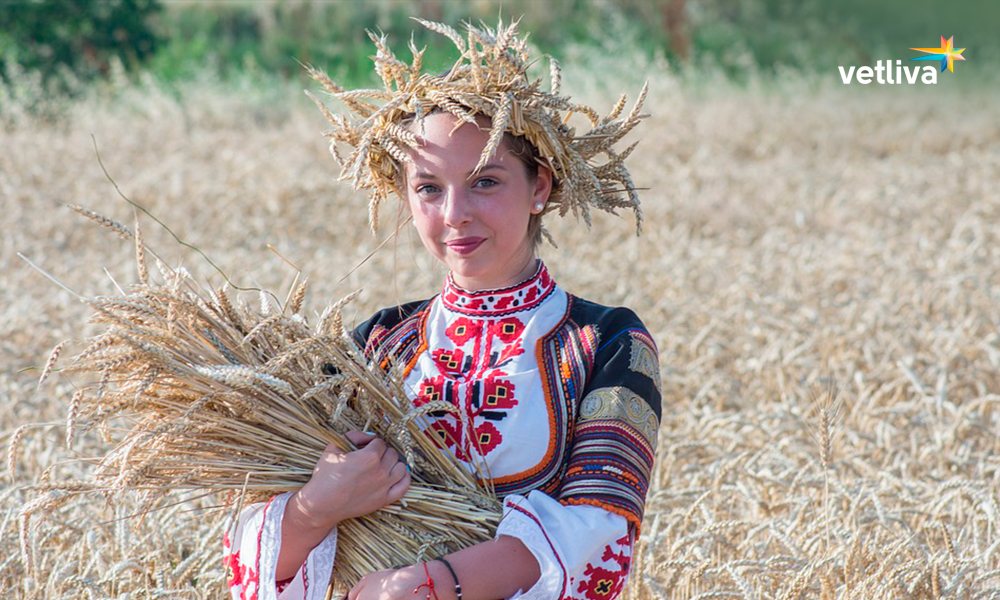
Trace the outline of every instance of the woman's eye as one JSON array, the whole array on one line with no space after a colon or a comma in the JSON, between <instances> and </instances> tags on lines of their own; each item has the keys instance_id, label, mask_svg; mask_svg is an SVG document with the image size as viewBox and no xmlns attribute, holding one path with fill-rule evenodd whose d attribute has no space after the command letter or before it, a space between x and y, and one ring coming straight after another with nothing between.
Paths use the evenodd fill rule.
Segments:
<instances>
[{"instance_id":1,"label":"woman's eye","mask_svg":"<svg viewBox=\"0 0 1000 600\"><path fill-rule=\"evenodd\" d=\"M480 187L492 187L498 184L499 182L493 178L487 177L478 179L475 186Z\"/></svg>"},{"instance_id":2,"label":"woman's eye","mask_svg":"<svg viewBox=\"0 0 1000 600\"><path fill-rule=\"evenodd\" d=\"M437 186L430 184L419 185L416 189L417 194L432 194L437 192L438 190Z\"/></svg>"}]
</instances>

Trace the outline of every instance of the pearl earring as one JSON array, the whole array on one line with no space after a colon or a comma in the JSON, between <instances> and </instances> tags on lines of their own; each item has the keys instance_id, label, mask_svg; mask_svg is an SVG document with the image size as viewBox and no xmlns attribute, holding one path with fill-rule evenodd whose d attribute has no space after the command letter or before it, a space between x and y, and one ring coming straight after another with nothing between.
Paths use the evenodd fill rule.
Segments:
<instances>
[{"instance_id":1,"label":"pearl earring","mask_svg":"<svg viewBox=\"0 0 1000 600\"><path fill-rule=\"evenodd\" d=\"M533 207L536 212L540 212L544 209L544 204L540 202L536 203L535 203Z\"/></svg>"}]
</instances>

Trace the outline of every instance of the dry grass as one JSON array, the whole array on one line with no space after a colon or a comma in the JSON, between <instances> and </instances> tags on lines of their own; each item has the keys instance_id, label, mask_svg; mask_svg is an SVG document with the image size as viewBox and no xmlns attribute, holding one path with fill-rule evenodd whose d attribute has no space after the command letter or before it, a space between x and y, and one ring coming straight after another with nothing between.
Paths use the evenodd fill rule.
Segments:
<instances>
[{"instance_id":1,"label":"dry grass","mask_svg":"<svg viewBox=\"0 0 1000 600\"><path fill-rule=\"evenodd\" d=\"M597 218L590 233L573 220L547 222L561 248L544 250L547 262L565 288L600 302L633 306L660 344L665 399L659 456L630 592L632 598L1000 598L1000 198L1000 111L990 90L948 94L944 76L937 89L840 86L785 82L777 92L710 84L698 89L663 76L650 85L643 141L630 163L636 184L644 187L644 236L636 240L630 219ZM220 522L199 514L196 502L150 515L139 529L120 519L137 508L128 502L107 503L99 496L42 495L39 504L60 505L22 536L17 516L37 495L18 486L83 477L91 467L74 459L106 450L98 432L78 432L67 451L64 422L75 389L57 369L40 389L36 384L53 346L94 333L83 325L90 311L14 257L21 250L88 297L118 293L104 268L123 286L136 282L134 250L62 206L79 203L131 226L132 211L114 195L94 160L89 134L96 133L108 167L126 191L207 253L238 282L288 290L295 272L264 248L269 242L311 276L307 315L357 287L365 288L346 321L362 320L374 309L434 293L442 275L409 230L341 283L340 279L378 243L367 235L365 199L338 186L313 107L302 103L285 115L214 98L209 91L182 106L149 90L113 109L81 105L70 122L52 125L25 122L6 132L0 155L0 338L3 442L23 423L52 423L23 430L13 481L0 494L0 596L15 598L222 598ZM142 235L171 264L182 262L200 280L223 281L201 260L143 221ZM583 89L588 82L566 70L563 88ZM594 105L614 104L594 86ZM29 556L37 575L24 577Z\"/></svg>"}]
</instances>

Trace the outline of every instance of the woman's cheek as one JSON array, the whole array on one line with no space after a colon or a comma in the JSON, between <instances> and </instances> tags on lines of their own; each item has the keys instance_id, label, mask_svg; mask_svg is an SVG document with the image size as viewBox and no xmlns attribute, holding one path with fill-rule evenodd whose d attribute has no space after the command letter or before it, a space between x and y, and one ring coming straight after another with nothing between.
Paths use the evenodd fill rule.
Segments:
<instances>
[{"instance_id":1,"label":"woman's cheek","mask_svg":"<svg viewBox=\"0 0 1000 600\"><path fill-rule=\"evenodd\" d=\"M443 251L440 247L441 228L439 222L441 220L435 220L434 209L425 204L420 206L415 211L411 211L418 234L425 248L433 255L439 258L443 257Z\"/></svg>"}]
</instances>

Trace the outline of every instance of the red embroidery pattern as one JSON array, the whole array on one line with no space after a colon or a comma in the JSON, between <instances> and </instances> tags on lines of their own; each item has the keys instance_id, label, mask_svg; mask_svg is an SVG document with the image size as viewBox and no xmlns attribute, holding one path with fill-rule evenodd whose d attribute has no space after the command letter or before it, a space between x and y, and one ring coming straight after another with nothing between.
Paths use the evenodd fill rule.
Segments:
<instances>
[{"instance_id":1,"label":"red embroidery pattern","mask_svg":"<svg viewBox=\"0 0 1000 600\"><path fill-rule=\"evenodd\" d=\"M231 543L229 533L225 532L223 539L223 545L224 551L223 564L228 573L227 584L230 588L241 585L247 569L240 561L240 552L231 552Z\"/></svg>"},{"instance_id":2,"label":"red embroidery pattern","mask_svg":"<svg viewBox=\"0 0 1000 600\"><path fill-rule=\"evenodd\" d=\"M460 460L469 461L473 452L484 457L502 442L503 436L492 421L498 422L506 418L508 411L518 405L514 395L515 385L508 380L497 377L502 371L496 371L481 382L470 384L459 384L442 376L424 379L420 385L420 394L414 404L420 406L429 402L444 400L454 402L457 387L466 392L465 396L472 396L472 405L465 408L466 417L460 421L454 414L443 411L429 413L435 419L428 428L440 446L451 449ZM471 435L465 435L464 423L472 422Z\"/></svg>"},{"instance_id":3,"label":"red embroidery pattern","mask_svg":"<svg viewBox=\"0 0 1000 600\"><path fill-rule=\"evenodd\" d=\"M239 588L239 597L243 600L256 600L257 596L258 574L248 565L241 560L239 551L231 552L231 541L228 532L223 537L224 556L223 563L228 573L227 584L229 588ZM247 596L249 590L251 596Z\"/></svg>"},{"instance_id":4,"label":"red embroidery pattern","mask_svg":"<svg viewBox=\"0 0 1000 600\"><path fill-rule=\"evenodd\" d=\"M614 542L619 547L619 552L613 552L611 545L606 545L600 560L606 565L610 565L610 569L603 566L596 566L589 562L583 574L587 579L580 582L575 592L584 593L584 600L612 600L620 595L626 582L630 566L630 556L626 555L625 549L631 550L631 536L627 534ZM582 600L577 598L568 598L565 600Z\"/></svg>"},{"instance_id":5,"label":"red embroidery pattern","mask_svg":"<svg viewBox=\"0 0 1000 600\"><path fill-rule=\"evenodd\" d=\"M457 458L461 460L468 461L468 456L462 447L463 443L462 428L461 424L457 423L450 419L440 419L432 424L429 431L437 437L437 442L442 446L453 450Z\"/></svg>"},{"instance_id":6,"label":"red embroidery pattern","mask_svg":"<svg viewBox=\"0 0 1000 600\"><path fill-rule=\"evenodd\" d=\"M475 427L474 439L470 441L476 444L475 450L480 456L484 456L490 452L502 442L502 436L499 431L492 423L487 422Z\"/></svg>"},{"instance_id":7,"label":"red embroidery pattern","mask_svg":"<svg viewBox=\"0 0 1000 600\"><path fill-rule=\"evenodd\" d=\"M414 402L418 407L430 402L445 401L455 405L461 417L449 411L430 412L431 423L428 431L442 447L450 448L459 460L468 461L475 455L484 457L502 443L503 435L497 426L518 403L508 367L511 360L525 353L521 340L526 328L522 320L503 311L504 307L517 305L519 311L536 306L541 297L555 289L543 266L539 275L525 283L509 290L469 293L454 286L450 280L443 295L447 307L449 300L459 304L463 310L446 328L444 337L430 355L435 374L428 373L420 382Z\"/></svg>"},{"instance_id":8,"label":"red embroidery pattern","mask_svg":"<svg viewBox=\"0 0 1000 600\"><path fill-rule=\"evenodd\" d=\"M481 334L483 326L482 322L473 320L468 318L459 318L446 329L446 334L449 340L457 346L461 346L468 341L476 338Z\"/></svg>"},{"instance_id":9,"label":"red embroidery pattern","mask_svg":"<svg viewBox=\"0 0 1000 600\"><path fill-rule=\"evenodd\" d=\"M517 403L514 397L515 385L511 382L507 380L498 378L497 375L504 375L500 370L483 380L483 396L480 410L475 413L478 415L483 415L485 411L490 411L513 408ZM502 419L501 415L498 420Z\"/></svg>"},{"instance_id":10,"label":"red embroidery pattern","mask_svg":"<svg viewBox=\"0 0 1000 600\"><path fill-rule=\"evenodd\" d=\"M461 375L461 370L465 356L463 352L457 349L451 350L438 349L432 352L432 356L436 363L438 368L444 373L452 377L456 377Z\"/></svg>"},{"instance_id":11,"label":"red embroidery pattern","mask_svg":"<svg viewBox=\"0 0 1000 600\"><path fill-rule=\"evenodd\" d=\"M230 589L237 588L240 600L256 600L258 596L259 574L250 567L242 562L239 551L232 552L230 535L226 531L223 536L223 547L224 551L223 564L226 568L228 573L227 584ZM295 575L286 579L275 581L276 593L280 595L294 580ZM302 568L304 589L308 590L308 574L305 564ZM258 550L261 542L258 538Z\"/></svg>"},{"instance_id":12,"label":"red embroidery pattern","mask_svg":"<svg viewBox=\"0 0 1000 600\"><path fill-rule=\"evenodd\" d=\"M497 357L491 357L491 363L495 366L501 366L507 361L524 353L520 338L524 331L525 327L523 323L518 319L514 317L510 317L490 323L490 336L494 337L505 345Z\"/></svg>"},{"instance_id":13,"label":"red embroidery pattern","mask_svg":"<svg viewBox=\"0 0 1000 600\"><path fill-rule=\"evenodd\" d=\"M438 376L431 378L426 378L421 382L419 395L413 403L418 407L429 402L435 402L445 399L445 376Z\"/></svg>"},{"instance_id":14,"label":"red embroidery pattern","mask_svg":"<svg viewBox=\"0 0 1000 600\"><path fill-rule=\"evenodd\" d=\"M524 331L524 324L518 319L514 317L508 317L491 323L490 324L491 333L498 338L504 343L508 344L517 340Z\"/></svg>"}]
</instances>

